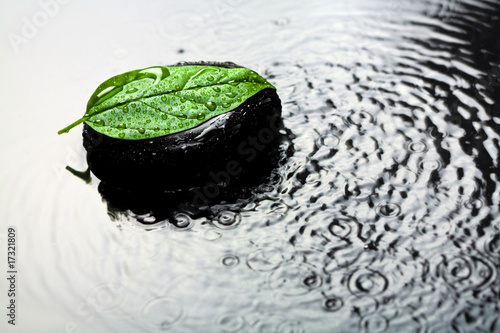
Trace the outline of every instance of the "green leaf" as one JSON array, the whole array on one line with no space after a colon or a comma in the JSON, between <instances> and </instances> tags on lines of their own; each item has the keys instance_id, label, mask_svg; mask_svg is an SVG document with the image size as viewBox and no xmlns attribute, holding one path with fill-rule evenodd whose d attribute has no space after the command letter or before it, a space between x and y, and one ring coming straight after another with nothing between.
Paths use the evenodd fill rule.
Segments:
<instances>
[{"instance_id":1,"label":"green leaf","mask_svg":"<svg viewBox=\"0 0 500 333\"><path fill-rule=\"evenodd\" d=\"M113 138L131 140L135 140L158 137L190 129L216 116L235 109L256 93L266 88L276 88L256 73L246 68L226 68L202 65L184 65L186 66L154 67L127 72L108 79L99 86L88 101L86 112L83 117L58 132L58 134L66 133L72 128L84 122L98 132Z\"/></svg>"}]
</instances>

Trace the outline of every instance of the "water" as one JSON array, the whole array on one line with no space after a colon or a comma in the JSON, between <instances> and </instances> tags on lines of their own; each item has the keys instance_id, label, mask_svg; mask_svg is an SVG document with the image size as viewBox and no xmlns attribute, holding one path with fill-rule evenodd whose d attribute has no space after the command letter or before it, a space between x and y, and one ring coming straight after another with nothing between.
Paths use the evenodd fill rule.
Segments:
<instances>
[{"instance_id":1,"label":"water","mask_svg":"<svg viewBox=\"0 0 500 333\"><path fill-rule=\"evenodd\" d=\"M4 38L1 87L3 127L1 134L0 218L4 226L15 225L18 235L18 325L14 328L2 321L2 332L200 332L500 332L500 237L499 106L500 46L498 39L500 5L495 1L329 1L273 3L220 0L178 4L154 1L145 4L81 2L59 4L58 11L25 42L16 46ZM98 191L98 178L87 184L63 169L67 164L82 171L86 167L79 129L58 137L55 132L81 115L94 88L108 77L132 69L197 60L229 60L254 69L275 85L282 101L285 126L293 133L293 153L265 181L252 187L239 200L213 205L200 216L177 210L169 220L157 220L150 214L118 213L111 217ZM13 5L2 23L3 32L22 34L22 17L32 21L44 9L35 2ZM1 251L5 251L6 232L3 226Z\"/></svg>"}]
</instances>

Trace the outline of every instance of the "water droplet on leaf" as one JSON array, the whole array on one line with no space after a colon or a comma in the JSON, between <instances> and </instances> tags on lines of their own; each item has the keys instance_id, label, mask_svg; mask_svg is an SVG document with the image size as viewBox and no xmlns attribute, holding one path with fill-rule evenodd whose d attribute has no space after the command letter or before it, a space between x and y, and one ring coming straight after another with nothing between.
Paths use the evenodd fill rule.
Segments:
<instances>
[{"instance_id":1,"label":"water droplet on leaf","mask_svg":"<svg viewBox=\"0 0 500 333\"><path fill-rule=\"evenodd\" d=\"M205 105L210 111L214 111L216 108L217 107L215 103L210 101L205 104Z\"/></svg>"},{"instance_id":2,"label":"water droplet on leaf","mask_svg":"<svg viewBox=\"0 0 500 333\"><path fill-rule=\"evenodd\" d=\"M98 119L93 123L98 126L102 126L105 125L104 121L102 119Z\"/></svg>"}]
</instances>

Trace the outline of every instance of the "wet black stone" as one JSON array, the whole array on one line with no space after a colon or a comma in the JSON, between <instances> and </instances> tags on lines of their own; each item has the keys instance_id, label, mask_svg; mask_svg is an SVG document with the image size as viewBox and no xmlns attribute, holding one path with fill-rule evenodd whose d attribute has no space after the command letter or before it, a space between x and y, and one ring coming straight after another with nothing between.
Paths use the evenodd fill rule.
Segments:
<instances>
[{"instance_id":1,"label":"wet black stone","mask_svg":"<svg viewBox=\"0 0 500 333\"><path fill-rule=\"evenodd\" d=\"M151 139L133 140L122 140L109 137L99 133L85 123L83 131L83 144L87 152L87 161L93 174L106 183L118 188L177 190L195 187L202 188L208 184L213 183L220 187L226 187L258 171L251 168L258 165L261 170L264 163L271 165L277 157L276 148L280 139L280 130L284 129L281 117L281 102L275 90L267 88L261 91L248 99L236 109L210 119L194 128L180 132ZM232 63L180 63L179 65L204 64L231 68L240 67Z\"/></svg>"}]
</instances>

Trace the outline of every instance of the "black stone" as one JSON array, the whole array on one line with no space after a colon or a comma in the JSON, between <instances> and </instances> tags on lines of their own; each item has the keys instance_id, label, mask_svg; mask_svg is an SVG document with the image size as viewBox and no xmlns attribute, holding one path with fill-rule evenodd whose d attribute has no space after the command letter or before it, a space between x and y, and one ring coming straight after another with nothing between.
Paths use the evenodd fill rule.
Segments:
<instances>
[{"instance_id":1,"label":"black stone","mask_svg":"<svg viewBox=\"0 0 500 333\"><path fill-rule=\"evenodd\" d=\"M257 93L235 109L215 117L192 129L151 139L133 140L115 139L99 133L85 123L83 131L83 144L87 152L87 159L91 172L102 181L115 187L122 188L176 190L197 187L202 188L210 183L216 183L220 188L239 181L259 170L252 170L253 166L263 167L262 163L272 165L277 158L275 149L279 143L283 126L281 115L281 102L275 90L268 88ZM177 65L203 64L232 68L240 66L231 63L207 63L181 63Z\"/></svg>"}]
</instances>

